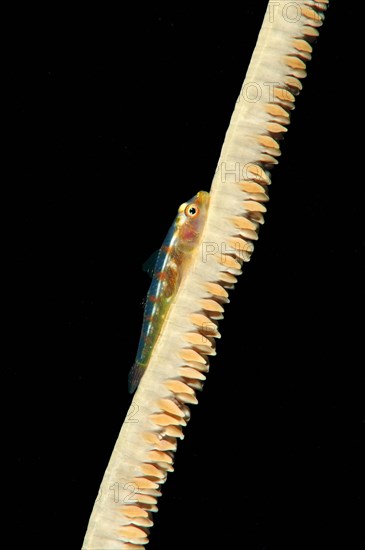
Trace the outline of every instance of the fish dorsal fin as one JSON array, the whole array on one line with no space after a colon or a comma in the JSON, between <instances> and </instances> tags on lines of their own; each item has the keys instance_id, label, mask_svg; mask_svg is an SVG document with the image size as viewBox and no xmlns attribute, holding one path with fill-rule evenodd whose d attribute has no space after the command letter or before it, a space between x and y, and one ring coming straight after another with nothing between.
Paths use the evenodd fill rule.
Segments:
<instances>
[{"instance_id":1,"label":"fish dorsal fin","mask_svg":"<svg viewBox=\"0 0 365 550\"><path fill-rule=\"evenodd\" d=\"M144 272L145 272L152 278L154 274L157 260L160 252L160 248L151 254L151 256L143 263L142 268Z\"/></svg>"}]
</instances>

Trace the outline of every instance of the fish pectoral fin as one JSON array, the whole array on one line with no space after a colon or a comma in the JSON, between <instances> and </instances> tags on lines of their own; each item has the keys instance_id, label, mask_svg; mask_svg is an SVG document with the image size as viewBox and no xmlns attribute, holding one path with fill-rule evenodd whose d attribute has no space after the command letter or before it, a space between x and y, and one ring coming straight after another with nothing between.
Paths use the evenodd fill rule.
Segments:
<instances>
[{"instance_id":1,"label":"fish pectoral fin","mask_svg":"<svg viewBox=\"0 0 365 550\"><path fill-rule=\"evenodd\" d=\"M128 378L128 390L131 394L135 392L143 375L145 370L144 366L137 362L135 362L132 367L129 373Z\"/></svg>"},{"instance_id":2,"label":"fish pectoral fin","mask_svg":"<svg viewBox=\"0 0 365 550\"><path fill-rule=\"evenodd\" d=\"M152 278L154 274L155 270L156 264L160 250L161 249L159 249L154 252L151 255L143 264L142 267L143 271L147 273Z\"/></svg>"}]
</instances>

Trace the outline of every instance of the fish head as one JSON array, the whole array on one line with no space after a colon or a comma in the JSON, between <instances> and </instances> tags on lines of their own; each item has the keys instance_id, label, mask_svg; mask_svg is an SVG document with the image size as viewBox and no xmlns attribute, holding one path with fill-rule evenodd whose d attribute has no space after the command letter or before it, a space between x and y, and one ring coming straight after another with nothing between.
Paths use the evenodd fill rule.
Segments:
<instances>
[{"instance_id":1,"label":"fish head","mask_svg":"<svg viewBox=\"0 0 365 550\"><path fill-rule=\"evenodd\" d=\"M189 247L195 245L201 234L205 222L209 204L209 193L205 191L200 191L188 201L184 203L179 207L176 222L176 229L179 234L179 240L181 245Z\"/></svg>"}]
</instances>

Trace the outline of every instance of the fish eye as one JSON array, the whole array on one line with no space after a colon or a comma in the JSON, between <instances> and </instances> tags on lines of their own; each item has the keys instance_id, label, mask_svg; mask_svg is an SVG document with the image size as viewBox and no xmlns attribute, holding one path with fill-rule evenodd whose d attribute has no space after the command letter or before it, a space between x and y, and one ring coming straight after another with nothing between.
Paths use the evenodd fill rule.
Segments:
<instances>
[{"instance_id":1,"label":"fish eye","mask_svg":"<svg viewBox=\"0 0 365 550\"><path fill-rule=\"evenodd\" d=\"M194 204L188 204L186 207L184 212L186 216L192 219L196 218L199 214L199 209L197 205L193 203Z\"/></svg>"}]
</instances>

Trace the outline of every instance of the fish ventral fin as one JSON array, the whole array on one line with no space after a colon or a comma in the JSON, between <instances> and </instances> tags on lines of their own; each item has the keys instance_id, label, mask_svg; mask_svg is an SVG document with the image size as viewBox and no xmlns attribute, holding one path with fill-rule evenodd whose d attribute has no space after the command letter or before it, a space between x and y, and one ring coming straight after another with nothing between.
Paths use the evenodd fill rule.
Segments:
<instances>
[{"instance_id":1,"label":"fish ventral fin","mask_svg":"<svg viewBox=\"0 0 365 550\"><path fill-rule=\"evenodd\" d=\"M128 377L128 390L130 394L133 394L137 388L142 377L144 373L145 368L139 363L135 362L130 370Z\"/></svg>"},{"instance_id":2,"label":"fish ventral fin","mask_svg":"<svg viewBox=\"0 0 365 550\"><path fill-rule=\"evenodd\" d=\"M143 271L146 272L152 279L155 272L156 265L157 261L160 251L160 249L159 249L154 252L151 255L143 264L142 267Z\"/></svg>"}]
</instances>

